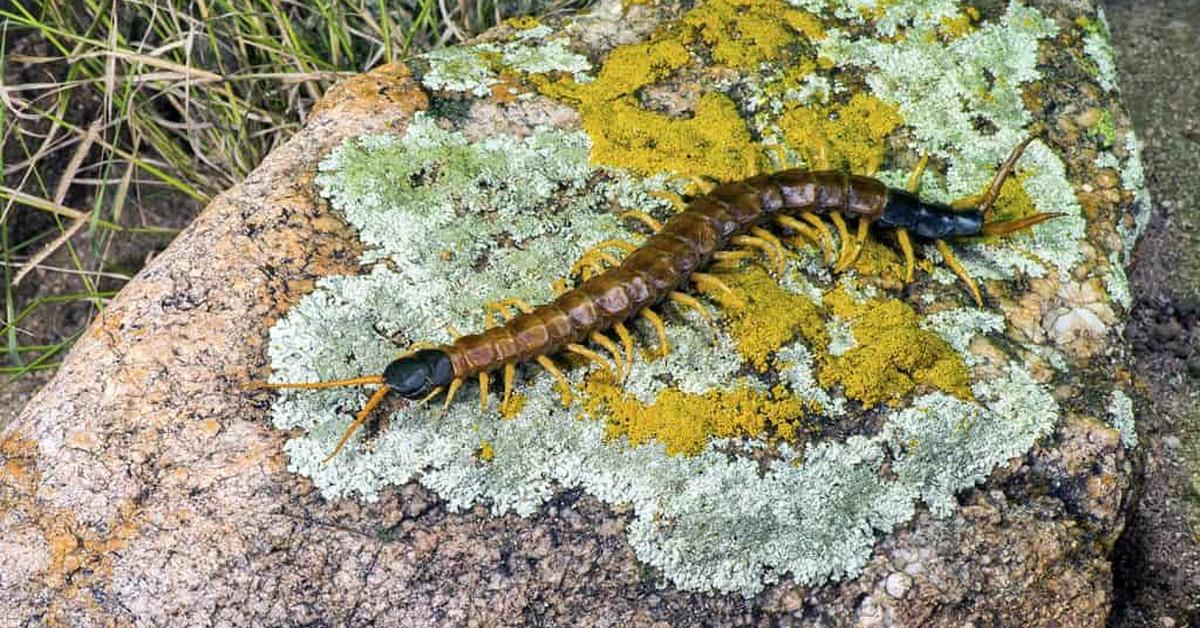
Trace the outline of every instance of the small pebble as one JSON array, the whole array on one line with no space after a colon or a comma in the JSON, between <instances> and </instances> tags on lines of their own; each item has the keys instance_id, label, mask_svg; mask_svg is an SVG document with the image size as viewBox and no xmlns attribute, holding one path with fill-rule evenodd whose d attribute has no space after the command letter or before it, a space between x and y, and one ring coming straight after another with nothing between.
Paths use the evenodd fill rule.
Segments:
<instances>
[{"instance_id":1,"label":"small pebble","mask_svg":"<svg viewBox=\"0 0 1200 628\"><path fill-rule=\"evenodd\" d=\"M894 598L901 599L907 594L912 585L912 580L910 576L903 572L893 572L886 577L885 584L885 589L888 594Z\"/></svg>"}]
</instances>

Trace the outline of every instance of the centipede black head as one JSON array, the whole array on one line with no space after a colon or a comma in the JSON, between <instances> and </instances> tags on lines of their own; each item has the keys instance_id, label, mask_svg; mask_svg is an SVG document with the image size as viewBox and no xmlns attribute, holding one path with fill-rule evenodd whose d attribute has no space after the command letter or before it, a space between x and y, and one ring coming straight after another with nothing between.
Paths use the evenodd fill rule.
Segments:
<instances>
[{"instance_id":1,"label":"centipede black head","mask_svg":"<svg viewBox=\"0 0 1200 628\"><path fill-rule=\"evenodd\" d=\"M383 375L384 382L387 387L406 399L421 399L437 388L449 385L455 376L451 360L445 352L435 349L425 349L393 361L386 368Z\"/></svg>"}]
</instances>

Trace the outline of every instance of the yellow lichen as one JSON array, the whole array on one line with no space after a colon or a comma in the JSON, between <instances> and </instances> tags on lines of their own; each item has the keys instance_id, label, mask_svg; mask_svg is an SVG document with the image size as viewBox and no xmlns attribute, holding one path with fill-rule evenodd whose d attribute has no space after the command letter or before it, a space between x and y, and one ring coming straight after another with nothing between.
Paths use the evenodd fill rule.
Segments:
<instances>
[{"instance_id":1,"label":"yellow lichen","mask_svg":"<svg viewBox=\"0 0 1200 628\"><path fill-rule=\"evenodd\" d=\"M761 266L750 265L740 271L723 276L724 281L744 304L740 309L727 309L727 331L734 341L739 354L761 372L766 371L771 354L798 335L803 336L814 350L822 352L829 343L818 305L805 296L784 289L776 279L767 274Z\"/></svg>"},{"instance_id":2,"label":"yellow lichen","mask_svg":"<svg viewBox=\"0 0 1200 628\"><path fill-rule=\"evenodd\" d=\"M540 21L536 17L527 15L508 18L503 23L517 30L527 30L532 29L540 25Z\"/></svg>"},{"instance_id":3,"label":"yellow lichen","mask_svg":"<svg viewBox=\"0 0 1200 628\"><path fill-rule=\"evenodd\" d=\"M787 48L796 42L798 33L809 39L824 38L824 30L818 19L811 15L787 6L783 3L767 3L756 0L711 0L686 13L681 21L688 29L685 36L687 41L700 40L707 45L716 63L744 70L754 70L760 63L778 61Z\"/></svg>"},{"instance_id":4,"label":"yellow lichen","mask_svg":"<svg viewBox=\"0 0 1200 628\"><path fill-rule=\"evenodd\" d=\"M500 406L500 414L503 419L512 419L518 417L527 402L527 397L523 394L513 393L507 403Z\"/></svg>"},{"instance_id":5,"label":"yellow lichen","mask_svg":"<svg viewBox=\"0 0 1200 628\"><path fill-rule=\"evenodd\" d=\"M833 314L849 323L855 342L853 347L840 356L831 356L820 366L818 380L823 387L841 385L847 397L858 400L867 406L898 402L918 386L926 386L966 399L971 399L970 373L959 355L941 337L920 327L918 314L907 304L897 299L875 299L858 304L843 290L835 290L825 295L825 303Z\"/></svg>"},{"instance_id":6,"label":"yellow lichen","mask_svg":"<svg viewBox=\"0 0 1200 628\"><path fill-rule=\"evenodd\" d=\"M484 462L491 462L494 458L495 454L494 449L491 443L485 441L478 447L477 454L478 459Z\"/></svg>"},{"instance_id":7,"label":"yellow lichen","mask_svg":"<svg viewBox=\"0 0 1200 628\"><path fill-rule=\"evenodd\" d=\"M651 405L646 405L605 379L592 377L584 387L588 394L586 408L589 413L605 419L607 436L611 438L627 437L631 445L635 446L654 440L662 442L668 454L694 455L701 451L710 438L769 436L792 442L797 440L808 404L779 387L770 393L747 387L726 391L710 391L704 394L692 394L673 389L662 390Z\"/></svg>"},{"instance_id":8,"label":"yellow lichen","mask_svg":"<svg viewBox=\"0 0 1200 628\"><path fill-rule=\"evenodd\" d=\"M989 222L1012 220L1022 218L1038 212L1035 202L1025 189L1023 183L1029 177L1026 172L1007 179L1002 186L1000 193L988 218Z\"/></svg>"},{"instance_id":9,"label":"yellow lichen","mask_svg":"<svg viewBox=\"0 0 1200 628\"><path fill-rule=\"evenodd\" d=\"M814 168L840 169L861 174L871 174L877 170L885 154L885 139L902 121L897 108L871 95L859 92L846 103L827 106L795 106L784 113L778 123L785 141L799 153L807 165Z\"/></svg>"},{"instance_id":10,"label":"yellow lichen","mask_svg":"<svg viewBox=\"0 0 1200 628\"><path fill-rule=\"evenodd\" d=\"M940 26L939 31L943 38L948 41L960 38L970 34L975 28L973 23L980 19L981 15L978 10L973 7L966 7L962 13L953 17L943 17L940 21Z\"/></svg>"}]
</instances>

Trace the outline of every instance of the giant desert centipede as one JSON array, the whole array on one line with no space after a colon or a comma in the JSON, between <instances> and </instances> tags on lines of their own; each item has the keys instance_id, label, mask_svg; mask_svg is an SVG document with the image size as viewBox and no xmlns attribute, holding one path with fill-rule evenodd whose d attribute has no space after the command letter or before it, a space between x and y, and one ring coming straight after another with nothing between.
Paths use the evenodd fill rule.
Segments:
<instances>
[{"instance_id":1,"label":"giant desert centipede","mask_svg":"<svg viewBox=\"0 0 1200 628\"><path fill-rule=\"evenodd\" d=\"M590 341L612 355L618 374L633 362L633 339L624 321L639 315L656 328L663 356L669 352L663 322L651 308L667 300L709 316L700 301L679 289L691 282L701 291L732 292L718 277L700 270L715 262L731 262L764 253L775 263L783 259L783 243L764 226L772 222L817 243L837 273L855 262L871 227L893 232L906 261L905 283L912 281L915 260L912 240L934 243L947 264L968 287L977 305L984 305L980 289L951 252L946 240L976 236L999 236L1026 229L1061 214L1039 213L1006 222L986 221L1003 185L1032 136L1015 147L983 194L947 204L922 200L915 194L926 160L922 158L905 189L890 188L877 179L834 171L787 170L723 184L689 201L685 209L662 224L642 211L623 214L641 221L655 231L641 246L611 239L595 246L575 265L585 271L583 283L536 308L515 299L489 305L484 332L460 337L445 345L418 344L388 365L381 375L314 383L255 383L250 388L323 388L358 385L379 385L344 433L329 458L334 456L390 392L423 403L444 392L447 407L466 380L478 377L482 409L486 409L491 373L503 370L503 404L507 404L513 388L517 364L533 360L557 378L566 405L571 401L568 381L549 356L565 350L609 368L608 362L596 351L581 343ZM841 244L835 263L832 233L820 217L825 216L836 226ZM857 233L851 237L845 218L857 218ZM607 251L619 248L628 253L622 260ZM603 333L613 330L622 345ZM495 325L496 311L507 320Z\"/></svg>"}]
</instances>

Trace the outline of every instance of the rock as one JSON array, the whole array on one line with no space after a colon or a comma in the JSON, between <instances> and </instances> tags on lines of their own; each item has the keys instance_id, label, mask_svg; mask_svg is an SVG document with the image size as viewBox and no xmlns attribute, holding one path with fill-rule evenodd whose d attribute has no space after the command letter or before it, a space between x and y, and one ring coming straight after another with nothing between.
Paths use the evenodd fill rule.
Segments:
<instances>
[{"instance_id":1,"label":"rock","mask_svg":"<svg viewBox=\"0 0 1200 628\"><path fill-rule=\"evenodd\" d=\"M578 21L509 24L476 43L375 70L332 89L303 130L215 203L110 304L55 377L5 433L0 450L0 614L26 622L176 624L680 624L702 615L717 624L841 621L884 625L1095 624L1112 604L1109 553L1122 525L1131 471L1132 406L1119 404L1122 434L1105 422L1121 387L1126 254L1145 221L1137 147L1115 91L1104 25L1090 2L968 7L952 2L896 2L874 12L806 0L789 4L711 0L690 8L604 1ZM719 320L710 333L695 314L664 313L668 358L638 352L622 389L582 364L563 361L579 403L563 409L547 375L523 372L512 406L461 399L440 416L413 405L393 404L327 463L323 462L364 397L358 389L268 394L240 387L269 373L277 381L316 381L377 373L411 342L448 342L447 326L473 331L484 323L482 302L509 296L544 303L589 243L645 235L615 215L634 208L665 218L679 197L702 193L702 178L737 179L790 163L872 172L899 186L922 152L934 156L924 180L929 195L947 200L982 190L1031 120L1045 124L996 205L1006 217L1040 210L1067 214L1021 237L956 246L956 253L988 297L980 310L933 250L925 251L915 282L903 289L903 261L888 243L869 241L850 275L831 276L819 250L800 241L778 280L751 262L721 276L745 304L740 310L714 295L701 305ZM1099 169L1119 172L1112 194L1077 195ZM634 329L655 348L653 327Z\"/></svg>"}]
</instances>

